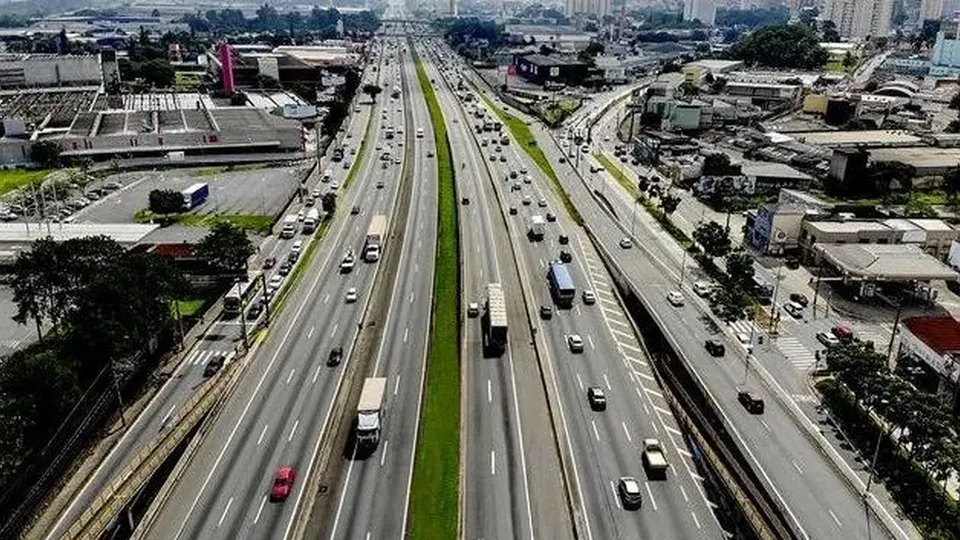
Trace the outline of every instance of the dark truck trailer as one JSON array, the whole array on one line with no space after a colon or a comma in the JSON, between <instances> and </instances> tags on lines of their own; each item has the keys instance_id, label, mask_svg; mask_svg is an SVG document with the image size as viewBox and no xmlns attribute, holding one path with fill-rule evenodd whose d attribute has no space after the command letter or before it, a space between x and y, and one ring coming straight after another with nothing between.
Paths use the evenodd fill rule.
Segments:
<instances>
[{"instance_id":1,"label":"dark truck trailer","mask_svg":"<svg viewBox=\"0 0 960 540\"><path fill-rule=\"evenodd\" d=\"M549 264L547 277L549 282L550 290L555 303L560 307L571 307L576 295L576 290L567 265L559 261L554 261Z\"/></svg>"},{"instance_id":2,"label":"dark truck trailer","mask_svg":"<svg viewBox=\"0 0 960 540\"><path fill-rule=\"evenodd\" d=\"M191 210L204 203L207 199L209 195L209 187L207 183L195 183L181 192L184 199L184 205L186 210Z\"/></svg>"}]
</instances>

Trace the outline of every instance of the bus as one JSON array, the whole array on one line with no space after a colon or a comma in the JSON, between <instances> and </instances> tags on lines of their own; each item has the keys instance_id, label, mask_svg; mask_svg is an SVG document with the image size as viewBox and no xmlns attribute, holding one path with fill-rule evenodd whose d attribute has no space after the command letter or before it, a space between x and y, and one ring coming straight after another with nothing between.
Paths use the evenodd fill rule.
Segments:
<instances>
[{"instance_id":1,"label":"bus","mask_svg":"<svg viewBox=\"0 0 960 540\"><path fill-rule=\"evenodd\" d=\"M244 306L257 293L260 283L259 275L250 275L247 280L235 283L225 295L223 303L223 311L226 316L236 316L241 314Z\"/></svg>"},{"instance_id":2,"label":"bus","mask_svg":"<svg viewBox=\"0 0 960 540\"><path fill-rule=\"evenodd\" d=\"M561 307L568 307L572 306L576 293L574 284L568 268L563 262L555 261L550 263L547 277L549 282L550 290L556 304Z\"/></svg>"}]
</instances>

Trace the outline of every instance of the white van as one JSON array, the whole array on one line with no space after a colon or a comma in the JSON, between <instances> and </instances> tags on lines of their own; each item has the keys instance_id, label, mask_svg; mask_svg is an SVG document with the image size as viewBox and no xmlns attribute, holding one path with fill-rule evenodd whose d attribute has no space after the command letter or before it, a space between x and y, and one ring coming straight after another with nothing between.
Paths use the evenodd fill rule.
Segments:
<instances>
[{"instance_id":1,"label":"white van","mask_svg":"<svg viewBox=\"0 0 960 540\"><path fill-rule=\"evenodd\" d=\"M423 138L424 134L424 132L423 128L417 128L416 137L419 138Z\"/></svg>"}]
</instances>

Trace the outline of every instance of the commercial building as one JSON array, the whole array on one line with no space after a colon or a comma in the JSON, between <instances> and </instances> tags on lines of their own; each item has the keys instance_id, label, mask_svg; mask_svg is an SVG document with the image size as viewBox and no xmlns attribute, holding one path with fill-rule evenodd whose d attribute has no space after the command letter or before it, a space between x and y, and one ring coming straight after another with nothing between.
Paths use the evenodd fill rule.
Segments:
<instances>
[{"instance_id":1,"label":"commercial building","mask_svg":"<svg viewBox=\"0 0 960 540\"><path fill-rule=\"evenodd\" d=\"M510 42L520 44L534 44L538 47L545 44L560 51L570 52L584 49L590 42L591 38L589 34L578 31L575 27L567 25L546 26L538 25L507 25L504 31Z\"/></svg>"},{"instance_id":2,"label":"commercial building","mask_svg":"<svg viewBox=\"0 0 960 540\"><path fill-rule=\"evenodd\" d=\"M785 103L798 103L804 89L799 85L792 85L731 81L726 84L724 91L727 95L749 98L752 104L765 108Z\"/></svg>"},{"instance_id":3,"label":"commercial building","mask_svg":"<svg viewBox=\"0 0 960 540\"><path fill-rule=\"evenodd\" d=\"M886 36L890 33L893 0L827 0L823 14L823 18L834 22L841 37L847 39L860 39L870 36Z\"/></svg>"},{"instance_id":4,"label":"commercial building","mask_svg":"<svg viewBox=\"0 0 960 540\"><path fill-rule=\"evenodd\" d=\"M517 74L527 80L537 84L543 84L548 81L569 84L576 84L581 83L588 77L590 65L574 57L551 55L530 54L528 55L515 55L513 63Z\"/></svg>"},{"instance_id":5,"label":"commercial building","mask_svg":"<svg viewBox=\"0 0 960 540\"><path fill-rule=\"evenodd\" d=\"M33 88L98 85L104 82L99 55L16 54L0 54L0 89Z\"/></svg>"},{"instance_id":6,"label":"commercial building","mask_svg":"<svg viewBox=\"0 0 960 540\"><path fill-rule=\"evenodd\" d=\"M958 393L960 374L960 324L950 316L907 317L901 322L900 333L900 346L897 358L915 360L935 375L936 379L932 389L952 410L957 411L960 406L958 399Z\"/></svg>"},{"instance_id":7,"label":"commercial building","mask_svg":"<svg viewBox=\"0 0 960 540\"><path fill-rule=\"evenodd\" d=\"M939 21L943 10L943 0L921 0L919 14L918 23L921 24L925 21Z\"/></svg>"},{"instance_id":8,"label":"commercial building","mask_svg":"<svg viewBox=\"0 0 960 540\"><path fill-rule=\"evenodd\" d=\"M883 220L863 220L825 221L805 220L802 224L798 242L805 258L810 259L816 256L816 251L820 245L915 245L919 251L940 260L945 260L949 254L952 243L957 240L959 231L939 219L905 219L895 218Z\"/></svg>"},{"instance_id":9,"label":"commercial building","mask_svg":"<svg viewBox=\"0 0 960 540\"><path fill-rule=\"evenodd\" d=\"M805 207L795 204L778 202L764 205L748 213L746 225L746 237L751 247L765 254L781 255L793 252L798 249L798 238L802 223L808 211Z\"/></svg>"},{"instance_id":10,"label":"commercial building","mask_svg":"<svg viewBox=\"0 0 960 540\"><path fill-rule=\"evenodd\" d=\"M699 20L703 25L712 26L715 24L716 10L716 4L714 0L684 0L684 20L688 21Z\"/></svg>"},{"instance_id":11,"label":"commercial building","mask_svg":"<svg viewBox=\"0 0 960 540\"><path fill-rule=\"evenodd\" d=\"M956 33L951 33L941 30L937 34L935 43L930 58L931 65L929 73L933 76L948 76L955 75L960 72L960 36Z\"/></svg>"},{"instance_id":12,"label":"commercial building","mask_svg":"<svg viewBox=\"0 0 960 540\"><path fill-rule=\"evenodd\" d=\"M612 0L566 0L565 4L567 16L571 17L575 15L592 15L601 16L610 15L612 10Z\"/></svg>"}]
</instances>

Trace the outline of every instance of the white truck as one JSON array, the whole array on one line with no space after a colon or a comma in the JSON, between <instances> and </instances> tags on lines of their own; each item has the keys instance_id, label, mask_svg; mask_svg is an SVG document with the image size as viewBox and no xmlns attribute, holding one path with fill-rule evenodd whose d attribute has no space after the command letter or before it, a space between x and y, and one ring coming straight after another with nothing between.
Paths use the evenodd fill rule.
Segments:
<instances>
[{"instance_id":1,"label":"white truck","mask_svg":"<svg viewBox=\"0 0 960 540\"><path fill-rule=\"evenodd\" d=\"M291 214L284 217L280 237L287 239L295 237L297 227L298 219L296 214Z\"/></svg>"},{"instance_id":2,"label":"white truck","mask_svg":"<svg viewBox=\"0 0 960 540\"><path fill-rule=\"evenodd\" d=\"M533 215L530 219L529 237L535 241L543 240L544 236L545 221L542 215Z\"/></svg>"},{"instance_id":3,"label":"white truck","mask_svg":"<svg viewBox=\"0 0 960 540\"><path fill-rule=\"evenodd\" d=\"M355 265L355 258L352 250L349 250L344 256L340 265L340 273L351 273Z\"/></svg>"},{"instance_id":4,"label":"white truck","mask_svg":"<svg viewBox=\"0 0 960 540\"><path fill-rule=\"evenodd\" d=\"M643 440L642 447L642 457L643 465L651 476L661 476L665 477L668 463L664 455L662 445L658 439L650 438Z\"/></svg>"},{"instance_id":5,"label":"white truck","mask_svg":"<svg viewBox=\"0 0 960 540\"><path fill-rule=\"evenodd\" d=\"M485 356L500 356L505 349L507 342L507 333L508 329L505 296L500 283L490 283L487 287L487 295L484 312L481 321L483 332L483 344Z\"/></svg>"},{"instance_id":6,"label":"white truck","mask_svg":"<svg viewBox=\"0 0 960 540\"><path fill-rule=\"evenodd\" d=\"M365 240L363 257L366 262L375 262L380 259L385 239L386 225L386 215L376 215L372 217Z\"/></svg>"},{"instance_id":7,"label":"white truck","mask_svg":"<svg viewBox=\"0 0 960 540\"><path fill-rule=\"evenodd\" d=\"M306 235L314 232L318 226L320 221L320 211L316 208L311 208L307 213L303 222L302 233Z\"/></svg>"},{"instance_id":8,"label":"white truck","mask_svg":"<svg viewBox=\"0 0 960 540\"><path fill-rule=\"evenodd\" d=\"M382 412L386 386L387 378L366 378L363 385L357 409L356 428L356 441L358 449L373 450L378 446L380 437Z\"/></svg>"}]
</instances>

